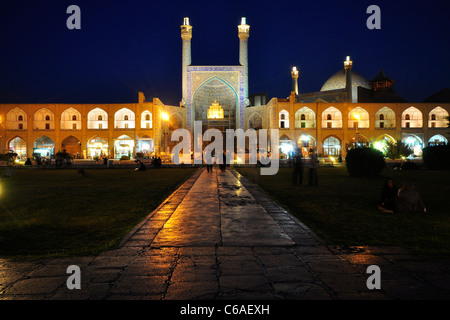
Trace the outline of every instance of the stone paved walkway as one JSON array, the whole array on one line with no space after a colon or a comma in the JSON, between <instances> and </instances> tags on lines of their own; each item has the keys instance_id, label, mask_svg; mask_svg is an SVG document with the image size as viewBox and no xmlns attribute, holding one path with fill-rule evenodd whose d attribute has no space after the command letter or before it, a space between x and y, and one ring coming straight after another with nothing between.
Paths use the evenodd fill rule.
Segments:
<instances>
[{"instance_id":1,"label":"stone paved walkway","mask_svg":"<svg viewBox=\"0 0 450 320\"><path fill-rule=\"evenodd\" d=\"M93 299L117 300L132 299L172 300L209 299L317 299L321 300L338 299L448 299L450 295L450 264L448 260L438 260L430 261L410 254L400 248L384 247L337 247L327 246L308 228L263 194L260 190L234 171L221 172L215 169L212 174L203 169L197 172L155 210L123 240L119 249L109 251L95 257L43 259L38 261L22 262L0 259L0 299L36 299L40 300ZM67 276L66 270L69 265L78 265L81 270L81 290L69 290L66 285ZM381 290L369 290L366 285L368 265L378 265L381 270Z\"/></svg>"}]
</instances>

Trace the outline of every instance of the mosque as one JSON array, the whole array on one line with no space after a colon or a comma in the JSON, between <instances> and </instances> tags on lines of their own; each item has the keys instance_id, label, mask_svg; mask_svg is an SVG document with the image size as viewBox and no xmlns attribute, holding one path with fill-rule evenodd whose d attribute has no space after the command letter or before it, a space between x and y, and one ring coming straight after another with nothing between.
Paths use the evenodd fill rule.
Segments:
<instances>
[{"instance_id":1,"label":"mosque","mask_svg":"<svg viewBox=\"0 0 450 320\"><path fill-rule=\"evenodd\" d=\"M287 98L269 98L267 94L250 94L248 90L248 46L250 27L244 17L238 26L239 50L239 66L197 66L191 64L191 42L194 28L185 17L181 28L182 50L182 100L178 106L165 105L158 97L148 101L140 91L137 103L111 104L0 104L0 153L16 152L22 159L37 157L51 157L63 149L77 159L90 159L103 156L119 159L125 156L132 158L146 156L160 155L178 143L170 141L171 132L179 128L193 129L194 121L202 121L202 129L215 128L223 131L227 129L279 129L280 149L281 157L288 157L297 146L307 156L309 150L314 149L320 157L345 156L348 149L356 145L371 145L382 150L387 141L403 140L413 149L416 156L420 156L423 147L435 144L447 144L449 137L448 120L450 105L449 89L445 89L421 103L411 103L398 96L393 87L394 82L381 70L371 81L353 70L353 62L348 56L344 59L342 68L325 81L319 92L300 93L298 85L299 71L295 66L291 69L292 87Z\"/></svg>"}]
</instances>

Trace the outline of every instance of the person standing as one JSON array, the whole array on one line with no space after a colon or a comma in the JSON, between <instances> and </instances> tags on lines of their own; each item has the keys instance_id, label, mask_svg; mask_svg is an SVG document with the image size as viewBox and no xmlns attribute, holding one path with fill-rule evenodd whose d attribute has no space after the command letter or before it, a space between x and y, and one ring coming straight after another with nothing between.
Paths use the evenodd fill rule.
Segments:
<instances>
[{"instance_id":1,"label":"person standing","mask_svg":"<svg viewBox=\"0 0 450 320\"><path fill-rule=\"evenodd\" d=\"M297 148L296 153L293 160L294 160L293 180L293 185L302 185L303 179L303 171L304 171L303 167L303 163L301 151Z\"/></svg>"},{"instance_id":2,"label":"person standing","mask_svg":"<svg viewBox=\"0 0 450 320\"><path fill-rule=\"evenodd\" d=\"M309 163L309 185L311 186L316 185L317 187L318 183L318 178L317 174L318 160L317 156L313 149L310 149L309 154L310 158Z\"/></svg>"}]
</instances>

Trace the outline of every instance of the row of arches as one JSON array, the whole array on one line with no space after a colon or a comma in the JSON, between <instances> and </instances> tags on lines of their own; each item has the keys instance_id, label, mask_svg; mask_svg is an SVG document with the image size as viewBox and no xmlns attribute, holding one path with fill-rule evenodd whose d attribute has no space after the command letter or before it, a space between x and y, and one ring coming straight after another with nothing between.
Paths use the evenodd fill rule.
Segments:
<instances>
[{"instance_id":1,"label":"row of arches","mask_svg":"<svg viewBox=\"0 0 450 320\"><path fill-rule=\"evenodd\" d=\"M20 159L26 159L29 155L28 151L32 151L33 157L48 158L53 157L56 152L60 150L65 150L74 158L92 158L105 156L110 157L119 158L123 156L133 156L138 152L146 155L151 155L154 151L154 142L152 138L148 136L143 136L138 139L134 139L126 135L122 135L113 141L113 150L110 150L110 146L107 138L96 136L89 139L86 144L86 149L82 151L82 145L80 140L76 137L71 135L62 140L61 146L56 146L55 142L49 137L44 135L34 140L28 146L26 141L20 136L13 137L8 143L8 150L17 154Z\"/></svg>"},{"instance_id":2,"label":"row of arches","mask_svg":"<svg viewBox=\"0 0 450 320\"><path fill-rule=\"evenodd\" d=\"M415 107L409 107L401 114L401 128L423 128L423 116L421 111ZM321 128L343 128L343 119L342 112L338 109L332 106L322 112L321 119ZM384 107L375 112L375 128L383 129L384 128L397 128L396 115L394 111L388 107ZM294 128L316 128L316 115L314 111L307 107L303 107L295 112L294 120L295 118ZM348 128L369 128L370 122L369 113L363 108L357 107L348 112ZM443 128L447 127L449 113L441 107L436 107L428 114L428 127L433 128ZM282 109L279 113L279 129L290 128L289 117L289 112ZM252 123L256 122L253 118L258 116L255 114L249 117L253 121L249 123L249 127L252 128Z\"/></svg>"},{"instance_id":3,"label":"row of arches","mask_svg":"<svg viewBox=\"0 0 450 320\"><path fill-rule=\"evenodd\" d=\"M33 130L55 130L55 116L53 112L47 108L43 107L33 114ZM82 114L76 109L71 107L61 112L61 130L82 130ZM26 112L17 107L8 112L6 116L6 128L10 130L27 130L28 121ZM136 127L135 120L135 114L131 109L123 108L114 113L114 128L119 129L133 129ZM108 115L106 111L100 108L96 108L87 113L87 129L108 129ZM140 129L153 129L153 124L152 113L148 110L141 112Z\"/></svg>"},{"instance_id":4,"label":"row of arches","mask_svg":"<svg viewBox=\"0 0 450 320\"><path fill-rule=\"evenodd\" d=\"M352 137L349 141L344 141L337 136L331 135L322 140L322 144L319 146L313 136L306 134L302 134L296 141L292 141L285 135L280 138L280 151L285 154L287 154L295 149L293 147L298 147L301 151L304 157L308 157L309 151L312 147L315 151L318 147L323 156L337 156L342 153L342 149L350 147L356 144L360 145L371 145L375 148L384 152L388 142L396 143L396 141L392 136L385 134L371 140L361 134L356 137ZM407 134L400 140L409 146L416 156L420 156L422 150L425 146L425 142L429 145L435 145L448 144L448 139L443 136L438 134L433 136L427 141L424 141L419 135L413 134Z\"/></svg>"}]
</instances>

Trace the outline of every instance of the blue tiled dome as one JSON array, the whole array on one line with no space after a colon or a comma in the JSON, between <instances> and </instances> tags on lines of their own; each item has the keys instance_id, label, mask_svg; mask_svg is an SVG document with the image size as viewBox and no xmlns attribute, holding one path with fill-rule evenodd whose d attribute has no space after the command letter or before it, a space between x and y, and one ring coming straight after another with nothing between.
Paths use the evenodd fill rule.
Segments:
<instances>
[{"instance_id":1,"label":"blue tiled dome","mask_svg":"<svg viewBox=\"0 0 450 320\"><path fill-rule=\"evenodd\" d=\"M320 91L328 91L340 89L345 89L346 85L345 73L345 69L343 68L327 80L322 87ZM352 97L353 101L357 101L357 87L360 86L369 89L371 88L368 80L356 72L352 70Z\"/></svg>"}]
</instances>

